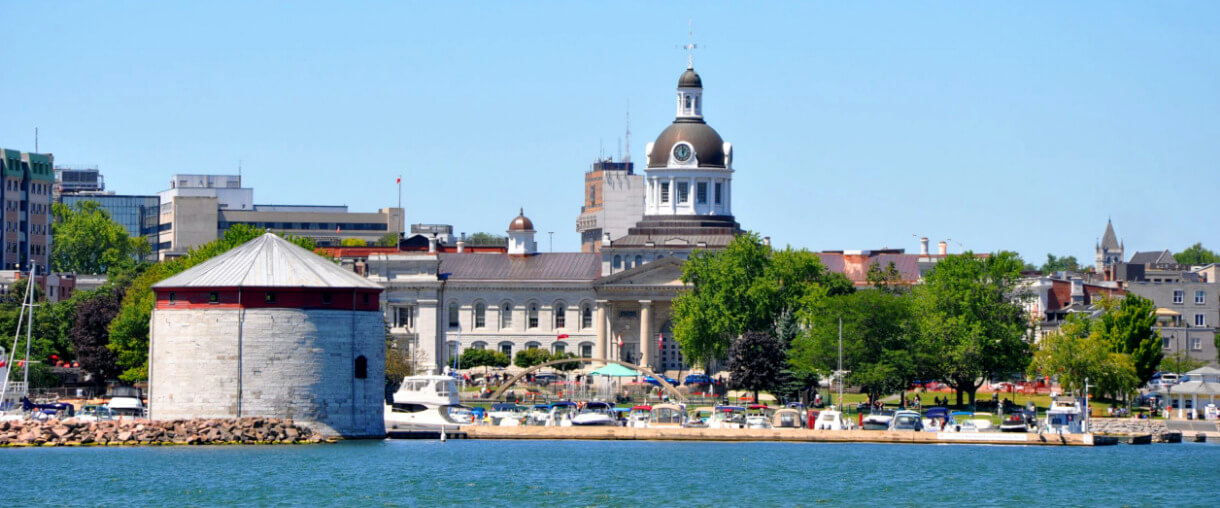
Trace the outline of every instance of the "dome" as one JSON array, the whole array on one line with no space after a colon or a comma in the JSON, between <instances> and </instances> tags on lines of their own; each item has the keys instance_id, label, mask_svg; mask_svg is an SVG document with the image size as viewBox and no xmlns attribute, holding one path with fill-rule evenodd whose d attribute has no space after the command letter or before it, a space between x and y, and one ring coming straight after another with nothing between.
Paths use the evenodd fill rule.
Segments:
<instances>
[{"instance_id":1,"label":"dome","mask_svg":"<svg viewBox=\"0 0 1220 508\"><path fill-rule=\"evenodd\" d=\"M704 122L679 119L662 131L656 139L649 157L648 168L662 168L667 167L671 152L675 144L682 142L690 143L699 167L725 167L724 143L720 135Z\"/></svg>"},{"instance_id":2,"label":"dome","mask_svg":"<svg viewBox=\"0 0 1220 508\"><path fill-rule=\"evenodd\" d=\"M688 68L681 76L678 84L678 88L702 88L702 84L700 76L691 68Z\"/></svg>"},{"instance_id":3,"label":"dome","mask_svg":"<svg viewBox=\"0 0 1220 508\"><path fill-rule=\"evenodd\" d=\"M519 214L510 224L508 230L511 231L533 231L534 227L531 220L524 216L522 208Z\"/></svg>"}]
</instances>

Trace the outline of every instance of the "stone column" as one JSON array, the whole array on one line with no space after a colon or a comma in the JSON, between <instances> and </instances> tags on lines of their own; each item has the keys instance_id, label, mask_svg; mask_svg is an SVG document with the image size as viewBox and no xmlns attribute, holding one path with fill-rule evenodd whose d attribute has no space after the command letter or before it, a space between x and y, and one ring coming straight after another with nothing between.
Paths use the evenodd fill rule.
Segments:
<instances>
[{"instance_id":1,"label":"stone column","mask_svg":"<svg viewBox=\"0 0 1220 508\"><path fill-rule=\"evenodd\" d=\"M595 317L594 315L596 335L595 352L594 356L597 358L607 358L607 350L606 303L604 300L598 300L596 303Z\"/></svg>"},{"instance_id":2,"label":"stone column","mask_svg":"<svg viewBox=\"0 0 1220 508\"><path fill-rule=\"evenodd\" d=\"M648 369L652 369L651 358L652 345L651 336L651 300L641 300L640 323L640 344L641 356L640 365Z\"/></svg>"},{"instance_id":3,"label":"stone column","mask_svg":"<svg viewBox=\"0 0 1220 508\"><path fill-rule=\"evenodd\" d=\"M419 314L416 319L417 345L420 349L420 353L425 369L430 369L439 374L443 366L443 351L442 347L444 326L440 310L439 300L427 299L417 300Z\"/></svg>"}]
</instances>

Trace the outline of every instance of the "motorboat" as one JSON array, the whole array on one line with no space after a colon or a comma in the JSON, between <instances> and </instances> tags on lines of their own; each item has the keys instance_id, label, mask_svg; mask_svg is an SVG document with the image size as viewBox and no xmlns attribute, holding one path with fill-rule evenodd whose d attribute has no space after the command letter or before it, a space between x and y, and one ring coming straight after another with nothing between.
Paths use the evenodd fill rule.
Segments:
<instances>
[{"instance_id":1,"label":"motorboat","mask_svg":"<svg viewBox=\"0 0 1220 508\"><path fill-rule=\"evenodd\" d=\"M684 407L676 404L670 404L669 403L652 406L647 425L650 428L679 428L684 426L686 413Z\"/></svg>"},{"instance_id":2,"label":"motorboat","mask_svg":"<svg viewBox=\"0 0 1220 508\"><path fill-rule=\"evenodd\" d=\"M745 423L745 408L740 406L716 406L713 411L707 422L707 428L712 429L740 429L744 427Z\"/></svg>"},{"instance_id":3,"label":"motorboat","mask_svg":"<svg viewBox=\"0 0 1220 508\"><path fill-rule=\"evenodd\" d=\"M460 404L459 393L454 379L450 376L436 375L407 376L392 397L392 403L385 407L384 418L387 435L392 438L430 438L439 437L442 433L459 431L461 425L468 425L474 423L474 417L469 407Z\"/></svg>"},{"instance_id":4,"label":"motorboat","mask_svg":"<svg viewBox=\"0 0 1220 508\"><path fill-rule=\"evenodd\" d=\"M107 397L109 397L106 407L113 411L118 415L119 419L128 418L142 418L147 417L146 408L143 402L142 394L138 388L127 386L117 386L112 388Z\"/></svg>"},{"instance_id":5,"label":"motorboat","mask_svg":"<svg viewBox=\"0 0 1220 508\"><path fill-rule=\"evenodd\" d=\"M1007 415L1001 422L999 428L1001 432L1028 432L1031 428L1031 424L1033 420L1029 416L1024 410L1018 410Z\"/></svg>"},{"instance_id":6,"label":"motorboat","mask_svg":"<svg viewBox=\"0 0 1220 508\"><path fill-rule=\"evenodd\" d=\"M745 428L756 429L768 429L773 427L770 421L770 409L767 405L755 404L747 407L745 413Z\"/></svg>"},{"instance_id":7,"label":"motorboat","mask_svg":"<svg viewBox=\"0 0 1220 508\"><path fill-rule=\"evenodd\" d=\"M550 406L546 420L545 426L550 427L569 427L573 425L572 419L579 412L579 407L576 403L568 401L554 402ZM609 414L605 416L609 419Z\"/></svg>"},{"instance_id":8,"label":"motorboat","mask_svg":"<svg viewBox=\"0 0 1220 508\"><path fill-rule=\"evenodd\" d=\"M971 418L969 420L979 432L988 432L993 431L994 427L992 420L992 413L976 412L971 414Z\"/></svg>"},{"instance_id":9,"label":"motorboat","mask_svg":"<svg viewBox=\"0 0 1220 508\"><path fill-rule=\"evenodd\" d=\"M918 412L910 410L901 410L894 413L891 419L888 431L923 431L923 420Z\"/></svg>"},{"instance_id":10,"label":"motorboat","mask_svg":"<svg viewBox=\"0 0 1220 508\"><path fill-rule=\"evenodd\" d=\"M1044 429L1046 433L1063 434L1080 434L1085 432L1084 417L1080 402L1076 399L1069 397L1053 397L1045 418Z\"/></svg>"},{"instance_id":11,"label":"motorboat","mask_svg":"<svg viewBox=\"0 0 1220 508\"><path fill-rule=\"evenodd\" d=\"M491 406L490 410L487 414L492 426L519 426L524 424L529 414L529 408L528 407L510 403L496 403Z\"/></svg>"},{"instance_id":12,"label":"motorboat","mask_svg":"<svg viewBox=\"0 0 1220 508\"><path fill-rule=\"evenodd\" d=\"M863 418L861 425L864 430L888 430L895 413L891 410L879 409L881 410L875 410Z\"/></svg>"},{"instance_id":13,"label":"motorboat","mask_svg":"<svg viewBox=\"0 0 1220 508\"><path fill-rule=\"evenodd\" d=\"M952 419L949 410L944 407L930 407L924 412L923 425L924 430L934 432L938 432L949 427L949 423Z\"/></svg>"},{"instance_id":14,"label":"motorboat","mask_svg":"<svg viewBox=\"0 0 1220 508\"><path fill-rule=\"evenodd\" d=\"M830 409L819 412L814 424L814 429L819 430L832 430L837 431L850 429L850 425L844 418L841 411Z\"/></svg>"},{"instance_id":15,"label":"motorboat","mask_svg":"<svg viewBox=\"0 0 1220 508\"><path fill-rule=\"evenodd\" d=\"M577 414L570 416L570 421L572 426L617 426L617 420L614 414L614 407L608 403L599 401L591 401L584 404Z\"/></svg>"},{"instance_id":16,"label":"motorboat","mask_svg":"<svg viewBox=\"0 0 1220 508\"><path fill-rule=\"evenodd\" d=\"M648 405L637 405L630 408L627 418L627 426L635 428L647 428L651 418L652 406Z\"/></svg>"},{"instance_id":17,"label":"motorboat","mask_svg":"<svg viewBox=\"0 0 1220 508\"><path fill-rule=\"evenodd\" d=\"M534 404L529 410L526 416L525 425L536 426L545 426L549 418L550 410L550 404Z\"/></svg>"},{"instance_id":18,"label":"motorboat","mask_svg":"<svg viewBox=\"0 0 1220 508\"><path fill-rule=\"evenodd\" d=\"M803 428L805 425L805 413L794 408L789 407L776 410L771 417L771 424L772 428Z\"/></svg>"},{"instance_id":19,"label":"motorboat","mask_svg":"<svg viewBox=\"0 0 1220 508\"><path fill-rule=\"evenodd\" d=\"M24 396L21 400L22 404L22 411L31 419L39 421L45 421L57 419L71 418L75 416L75 408L72 404L60 402L44 403L34 403Z\"/></svg>"},{"instance_id":20,"label":"motorboat","mask_svg":"<svg viewBox=\"0 0 1220 508\"><path fill-rule=\"evenodd\" d=\"M710 406L702 406L691 410L682 427L695 428L707 428L708 423L715 412L715 408Z\"/></svg>"},{"instance_id":21,"label":"motorboat","mask_svg":"<svg viewBox=\"0 0 1220 508\"><path fill-rule=\"evenodd\" d=\"M103 405L87 404L78 412L75 418L80 422L98 422L114 420L118 418L118 413Z\"/></svg>"}]
</instances>

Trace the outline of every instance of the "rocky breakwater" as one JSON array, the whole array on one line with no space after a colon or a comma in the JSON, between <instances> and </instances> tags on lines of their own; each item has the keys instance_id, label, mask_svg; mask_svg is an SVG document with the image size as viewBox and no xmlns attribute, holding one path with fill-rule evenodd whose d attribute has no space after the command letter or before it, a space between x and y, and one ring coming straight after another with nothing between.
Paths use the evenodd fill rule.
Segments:
<instances>
[{"instance_id":1,"label":"rocky breakwater","mask_svg":"<svg viewBox=\"0 0 1220 508\"><path fill-rule=\"evenodd\" d=\"M1113 436L1128 436L1151 435L1154 442L1181 442L1181 433L1177 431L1171 431L1164 420L1139 419L1131 418L1095 418L1089 420L1090 429L1094 434Z\"/></svg>"},{"instance_id":2,"label":"rocky breakwater","mask_svg":"<svg viewBox=\"0 0 1220 508\"><path fill-rule=\"evenodd\" d=\"M233 419L198 419L163 421L133 420L93 422L84 422L73 419L44 421L23 420L0 422L0 446L86 446L109 445L203 445L226 444L286 444L330 442L306 427L296 424L290 419L261 418L260 417Z\"/></svg>"}]
</instances>

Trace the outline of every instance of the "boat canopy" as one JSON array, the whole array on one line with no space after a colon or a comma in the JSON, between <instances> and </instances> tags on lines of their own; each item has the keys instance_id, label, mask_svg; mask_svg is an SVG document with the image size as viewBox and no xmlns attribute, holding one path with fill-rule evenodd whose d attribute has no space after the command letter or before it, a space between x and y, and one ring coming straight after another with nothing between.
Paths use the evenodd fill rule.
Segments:
<instances>
[{"instance_id":1,"label":"boat canopy","mask_svg":"<svg viewBox=\"0 0 1220 508\"><path fill-rule=\"evenodd\" d=\"M947 408L941 407L932 407L927 409L925 413L925 417L930 418L946 418L949 416L949 412Z\"/></svg>"},{"instance_id":2,"label":"boat canopy","mask_svg":"<svg viewBox=\"0 0 1220 508\"><path fill-rule=\"evenodd\" d=\"M725 412L739 411L743 411L746 409L741 406L717 406L715 410Z\"/></svg>"},{"instance_id":3,"label":"boat canopy","mask_svg":"<svg viewBox=\"0 0 1220 508\"><path fill-rule=\"evenodd\" d=\"M712 380L711 377L703 374L690 374L685 377L683 384L689 385L694 384L712 384Z\"/></svg>"},{"instance_id":4,"label":"boat canopy","mask_svg":"<svg viewBox=\"0 0 1220 508\"><path fill-rule=\"evenodd\" d=\"M491 411L511 411L517 409L517 405L513 403L493 403L491 407Z\"/></svg>"},{"instance_id":5,"label":"boat canopy","mask_svg":"<svg viewBox=\"0 0 1220 508\"><path fill-rule=\"evenodd\" d=\"M612 409L613 406L605 402L599 401L592 401L585 403L585 409L600 409L604 410L608 409ZM577 405L571 402L567 402L565 403L555 403L558 404Z\"/></svg>"},{"instance_id":6,"label":"boat canopy","mask_svg":"<svg viewBox=\"0 0 1220 508\"><path fill-rule=\"evenodd\" d=\"M631 408L632 411L640 410L641 411L650 411L652 410L652 406L648 405L636 405Z\"/></svg>"},{"instance_id":7,"label":"boat canopy","mask_svg":"<svg viewBox=\"0 0 1220 508\"><path fill-rule=\"evenodd\" d=\"M639 372L617 364L609 364L590 373L589 375L594 376L619 377L637 377L641 375Z\"/></svg>"}]
</instances>

